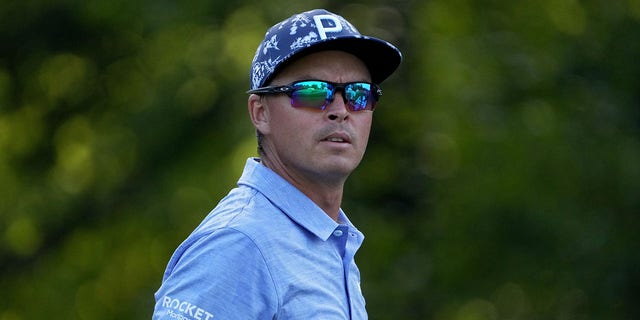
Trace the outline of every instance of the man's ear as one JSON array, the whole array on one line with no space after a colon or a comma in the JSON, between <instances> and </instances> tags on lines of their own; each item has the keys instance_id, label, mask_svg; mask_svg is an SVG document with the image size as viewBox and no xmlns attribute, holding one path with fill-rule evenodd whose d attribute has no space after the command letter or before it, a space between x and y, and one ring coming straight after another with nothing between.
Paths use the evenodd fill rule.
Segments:
<instances>
[{"instance_id":1,"label":"man's ear","mask_svg":"<svg viewBox=\"0 0 640 320\"><path fill-rule=\"evenodd\" d=\"M268 107L264 98L260 96L255 94L251 94L248 99L248 109L252 123L257 130L264 134L268 134L270 131L270 116Z\"/></svg>"}]
</instances>

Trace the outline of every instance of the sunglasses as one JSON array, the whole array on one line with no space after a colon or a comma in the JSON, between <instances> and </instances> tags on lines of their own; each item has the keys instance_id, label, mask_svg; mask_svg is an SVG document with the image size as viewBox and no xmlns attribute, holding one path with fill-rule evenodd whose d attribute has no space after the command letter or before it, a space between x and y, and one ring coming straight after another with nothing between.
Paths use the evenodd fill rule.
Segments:
<instances>
[{"instance_id":1,"label":"sunglasses","mask_svg":"<svg viewBox=\"0 0 640 320\"><path fill-rule=\"evenodd\" d=\"M317 80L304 80L294 82L290 84L282 86L271 86L259 88L247 91L250 94L287 94L291 99L291 105L295 108L311 108L323 110L333 101L337 90L341 90L344 102L349 111L355 111L374 110L376 104L382 94L382 90L376 85L372 83L364 82L332 83L332 82Z\"/></svg>"}]
</instances>

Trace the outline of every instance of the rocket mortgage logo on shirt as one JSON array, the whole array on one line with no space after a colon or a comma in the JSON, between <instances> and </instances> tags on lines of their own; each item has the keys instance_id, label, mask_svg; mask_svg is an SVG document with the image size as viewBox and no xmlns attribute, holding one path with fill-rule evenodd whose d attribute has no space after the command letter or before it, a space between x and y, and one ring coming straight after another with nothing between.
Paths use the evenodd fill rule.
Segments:
<instances>
[{"instance_id":1,"label":"rocket mortgage logo on shirt","mask_svg":"<svg viewBox=\"0 0 640 320\"><path fill-rule=\"evenodd\" d=\"M209 320L213 319L213 314L187 301L182 301L165 295L162 299L162 306L167 310L167 314L172 318L180 320Z\"/></svg>"}]
</instances>

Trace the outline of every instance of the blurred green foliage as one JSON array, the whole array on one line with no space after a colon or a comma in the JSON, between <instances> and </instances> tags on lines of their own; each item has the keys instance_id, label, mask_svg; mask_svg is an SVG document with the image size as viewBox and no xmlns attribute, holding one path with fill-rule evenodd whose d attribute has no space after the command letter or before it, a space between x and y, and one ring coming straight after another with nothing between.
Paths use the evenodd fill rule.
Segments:
<instances>
[{"instance_id":1,"label":"blurred green foliage","mask_svg":"<svg viewBox=\"0 0 640 320\"><path fill-rule=\"evenodd\" d=\"M343 207L368 237L358 257L371 319L506 320L511 319L639 319L640 267L638 220L640 201L640 0L547 0L527 2L488 0L374 1L346 4L341 1L130 1L12 0L0 3L0 296L0 320L39 319L149 319L166 261L177 246L236 181L246 158L255 155L255 137L245 110L249 63L266 28L294 13L321 6L347 17L364 33L390 40L403 50L405 60L398 72L382 85L386 92L376 113L369 149L361 166L348 181Z\"/></svg>"}]
</instances>

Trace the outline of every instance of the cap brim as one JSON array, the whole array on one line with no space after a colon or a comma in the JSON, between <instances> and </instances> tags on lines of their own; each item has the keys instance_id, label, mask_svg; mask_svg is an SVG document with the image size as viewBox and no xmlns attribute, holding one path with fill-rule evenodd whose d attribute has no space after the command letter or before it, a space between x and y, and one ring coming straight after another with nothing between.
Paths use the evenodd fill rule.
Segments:
<instances>
[{"instance_id":1,"label":"cap brim","mask_svg":"<svg viewBox=\"0 0 640 320\"><path fill-rule=\"evenodd\" d=\"M397 48L386 41L371 37L364 36L356 37L330 38L317 42L286 57L284 62L273 72L271 77L264 82L267 83L282 69L293 61L309 54L321 51L334 50L343 51L352 54L362 60L368 69L373 83L380 84L392 74L398 67L402 60L402 56L400 52Z\"/></svg>"}]
</instances>

